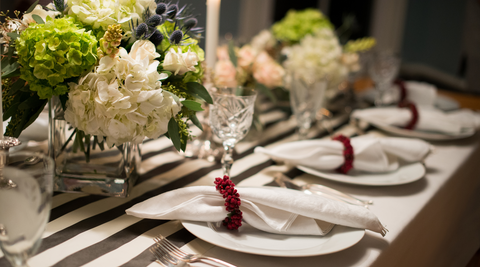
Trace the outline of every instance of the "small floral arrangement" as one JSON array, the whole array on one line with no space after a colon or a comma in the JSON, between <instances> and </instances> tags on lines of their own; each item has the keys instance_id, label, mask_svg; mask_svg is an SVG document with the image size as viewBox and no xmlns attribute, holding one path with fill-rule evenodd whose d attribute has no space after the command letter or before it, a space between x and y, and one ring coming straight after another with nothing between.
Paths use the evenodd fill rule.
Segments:
<instances>
[{"instance_id":1,"label":"small floral arrangement","mask_svg":"<svg viewBox=\"0 0 480 267\"><path fill-rule=\"evenodd\" d=\"M1 42L4 119L11 118L5 135L18 137L22 130L32 123L52 97L59 97L63 107L65 120L73 126L78 136L84 137L95 136L99 142L105 142L110 146L131 142L138 145L146 138L156 138L163 134L170 138L177 150L184 149L190 136L187 120L202 128L195 115L201 109L201 101L213 102L202 84L204 52L198 45L202 29L196 27L197 20L189 14L188 7L180 7L174 3L166 3L159 0L134 0L128 1L106 0L56 0L45 7L35 4L22 16L17 11L14 19L3 13L6 19L0 27L2 37Z\"/></svg>"}]
</instances>

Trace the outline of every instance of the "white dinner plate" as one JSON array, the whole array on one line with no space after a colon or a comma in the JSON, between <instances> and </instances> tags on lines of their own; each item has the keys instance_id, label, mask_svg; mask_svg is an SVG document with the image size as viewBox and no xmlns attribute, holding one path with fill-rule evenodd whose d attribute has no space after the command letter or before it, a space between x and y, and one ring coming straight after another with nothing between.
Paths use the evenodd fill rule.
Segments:
<instances>
[{"instance_id":1,"label":"white dinner plate","mask_svg":"<svg viewBox=\"0 0 480 267\"><path fill-rule=\"evenodd\" d=\"M433 132L429 132L414 130L409 130L390 125L385 124L374 121L366 121L374 126L389 133L399 136L406 137L418 138L426 140L437 141L442 141L462 139L471 136L475 134L475 129L471 128L465 128L458 134L445 134Z\"/></svg>"},{"instance_id":2,"label":"white dinner plate","mask_svg":"<svg viewBox=\"0 0 480 267\"><path fill-rule=\"evenodd\" d=\"M205 241L223 248L245 253L270 256L285 257L296 257L313 256L333 253L343 250L352 246L359 242L365 234L365 230L352 228L338 225L334 226L330 233L324 236L311 236L275 234L261 231L243 222L241 227L236 231L229 230L222 226L217 228L214 223L187 221L182 221L183 226L194 235Z\"/></svg>"},{"instance_id":3,"label":"white dinner plate","mask_svg":"<svg viewBox=\"0 0 480 267\"><path fill-rule=\"evenodd\" d=\"M334 171L322 171L316 170L303 166L297 166L297 168L309 174L323 178L344 183L372 186L386 186L399 185L413 182L419 180L425 175L426 171L425 166L421 163L418 162L400 166L396 171L385 173L374 173L360 172L353 170L349 171L349 175L338 173Z\"/></svg>"}]
</instances>

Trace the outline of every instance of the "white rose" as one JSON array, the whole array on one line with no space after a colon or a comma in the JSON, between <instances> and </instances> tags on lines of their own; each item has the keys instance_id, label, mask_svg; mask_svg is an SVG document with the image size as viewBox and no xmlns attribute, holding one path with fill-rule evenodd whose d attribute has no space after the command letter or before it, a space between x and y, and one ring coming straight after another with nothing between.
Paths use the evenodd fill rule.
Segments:
<instances>
[{"instance_id":1,"label":"white rose","mask_svg":"<svg viewBox=\"0 0 480 267\"><path fill-rule=\"evenodd\" d=\"M44 20L42 21L46 21L47 16L52 17L50 18L55 18L55 15L61 13L54 11L45 11L41 5L37 5L32 12L23 15L23 22L27 24L29 24L33 22L36 23L34 19L33 20L33 15L37 15L39 16Z\"/></svg>"},{"instance_id":2,"label":"white rose","mask_svg":"<svg viewBox=\"0 0 480 267\"><path fill-rule=\"evenodd\" d=\"M163 66L165 70L172 71L175 75L179 74L182 75L189 71L195 71L196 69L195 67L198 63L199 59L196 53L190 51L190 47L187 52L183 53L179 47L177 53L172 47L165 56Z\"/></svg>"},{"instance_id":3,"label":"white rose","mask_svg":"<svg viewBox=\"0 0 480 267\"><path fill-rule=\"evenodd\" d=\"M156 52L156 48L155 46L151 41L147 40L137 40L133 45L130 51L129 55L136 61L140 61L147 57L148 57L149 61L151 61L161 56Z\"/></svg>"}]
</instances>

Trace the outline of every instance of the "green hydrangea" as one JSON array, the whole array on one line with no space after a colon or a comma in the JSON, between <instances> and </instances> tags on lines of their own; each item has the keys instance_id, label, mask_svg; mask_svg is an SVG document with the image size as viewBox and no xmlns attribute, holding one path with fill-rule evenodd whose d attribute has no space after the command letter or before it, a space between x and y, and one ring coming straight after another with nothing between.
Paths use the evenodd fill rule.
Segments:
<instances>
[{"instance_id":1,"label":"green hydrangea","mask_svg":"<svg viewBox=\"0 0 480 267\"><path fill-rule=\"evenodd\" d=\"M286 16L280 21L276 23L272 26L272 31L275 37L279 40L293 44L298 42L305 36L313 33L319 29L327 27L328 28L333 29L333 26L327 17L318 10L310 8L301 11L293 10L289 10Z\"/></svg>"},{"instance_id":2,"label":"green hydrangea","mask_svg":"<svg viewBox=\"0 0 480 267\"><path fill-rule=\"evenodd\" d=\"M21 78L27 81L30 85L30 89L37 92L38 96L42 99L47 99L55 95L61 95L68 92L68 88L65 80L74 77L78 77L87 71L90 70L97 60L97 40L93 35L76 25L73 18L68 18L52 19L48 17L45 24L32 24L17 38L16 45L18 56L18 61L21 66Z\"/></svg>"}]
</instances>

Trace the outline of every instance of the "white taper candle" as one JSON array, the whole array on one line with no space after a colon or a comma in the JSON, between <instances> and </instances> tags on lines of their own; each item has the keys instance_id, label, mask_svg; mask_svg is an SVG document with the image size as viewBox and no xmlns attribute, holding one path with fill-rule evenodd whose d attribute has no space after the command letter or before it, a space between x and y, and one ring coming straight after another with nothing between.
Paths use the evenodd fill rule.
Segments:
<instances>
[{"instance_id":1,"label":"white taper candle","mask_svg":"<svg viewBox=\"0 0 480 267\"><path fill-rule=\"evenodd\" d=\"M212 68L213 70L216 60L216 51L218 43L219 33L220 4L221 0L207 0L207 11L206 34L206 49L205 54L207 67Z\"/></svg>"}]
</instances>

